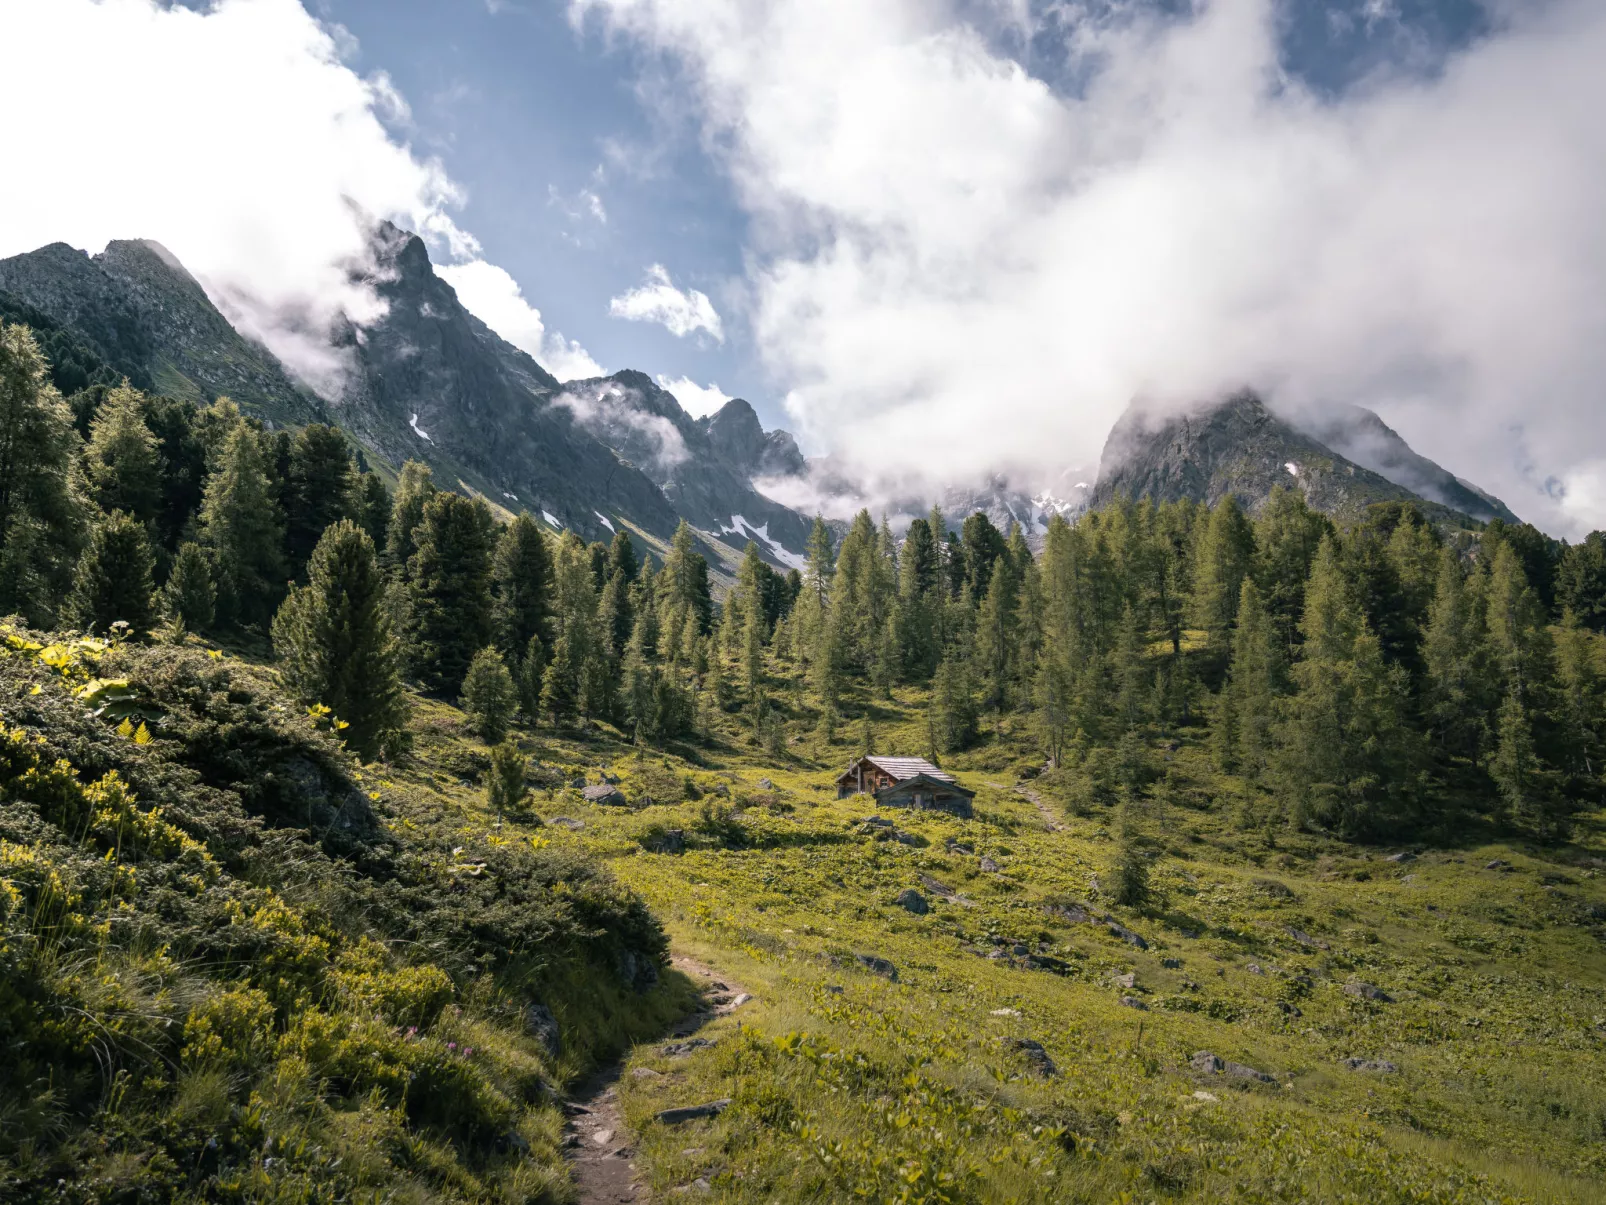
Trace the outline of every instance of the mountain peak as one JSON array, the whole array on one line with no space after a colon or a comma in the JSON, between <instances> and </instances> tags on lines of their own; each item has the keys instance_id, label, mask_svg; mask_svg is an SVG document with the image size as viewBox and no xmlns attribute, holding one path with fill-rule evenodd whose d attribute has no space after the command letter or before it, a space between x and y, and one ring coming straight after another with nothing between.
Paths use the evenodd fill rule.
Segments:
<instances>
[{"instance_id":1,"label":"mountain peak","mask_svg":"<svg viewBox=\"0 0 1606 1205\"><path fill-rule=\"evenodd\" d=\"M1133 405L1114 426L1106 443L1090 505L1097 508L1122 495L1162 502L1189 499L1215 506L1229 492L1250 510L1257 509L1278 485L1301 489L1312 507L1338 517L1355 518L1370 504L1385 501L1412 501L1437 518L1462 524L1491 516L1504 505L1464 486L1457 495L1441 488L1437 495L1421 492L1338 451L1311 432L1274 412L1254 390L1242 390L1205 409L1178 414ZM1352 407L1329 416L1328 427L1348 436L1351 447L1370 443L1387 451L1389 464L1409 467L1415 480L1457 479L1415 453L1372 412Z\"/></svg>"}]
</instances>

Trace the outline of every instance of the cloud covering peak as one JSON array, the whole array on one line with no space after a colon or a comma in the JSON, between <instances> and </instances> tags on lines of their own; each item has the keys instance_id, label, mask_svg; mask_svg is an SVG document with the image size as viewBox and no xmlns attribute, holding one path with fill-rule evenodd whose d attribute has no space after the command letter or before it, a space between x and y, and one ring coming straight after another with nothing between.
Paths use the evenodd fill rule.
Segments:
<instances>
[{"instance_id":1,"label":"cloud covering peak","mask_svg":"<svg viewBox=\"0 0 1606 1205\"><path fill-rule=\"evenodd\" d=\"M360 323L378 316L378 298L352 279L350 268L365 259L373 219L389 218L424 235L442 259L456 262L469 309L484 303L486 323L554 367L585 358L583 349L547 333L505 272L482 261L479 244L451 217L462 193L438 161L419 155L387 127L406 128L406 106L383 73L362 78L345 63L349 37L314 20L298 0L218 0L203 11L153 0L0 0L0 108L18 118L8 124L7 149L13 173L0 193L0 256L61 240L96 252L113 238L151 237L172 250L236 326L261 340L310 383L328 393L338 389L341 366L328 347L329 324L342 312Z\"/></svg>"},{"instance_id":2,"label":"cloud covering peak","mask_svg":"<svg viewBox=\"0 0 1606 1205\"><path fill-rule=\"evenodd\" d=\"M1425 453L1500 494L1521 514L1565 535L1606 524L1606 408L1598 403L1606 369L1606 122L1606 8L1594 0L1551 0L1508 10L1502 23L1431 71L1378 72L1335 98L1310 91L1278 61L1282 7L1270 0L1205 0L1189 5L966 5L896 0L575 0L576 20L597 19L661 56L695 104L706 143L725 165L756 231L749 257L755 339L805 438L838 449L902 447L902 460L957 473L1093 462L1112 421L1134 397L1182 407L1251 383L1288 407L1347 401L1375 408ZM1057 44L1069 83L1041 79L1000 47Z\"/></svg>"}]
</instances>

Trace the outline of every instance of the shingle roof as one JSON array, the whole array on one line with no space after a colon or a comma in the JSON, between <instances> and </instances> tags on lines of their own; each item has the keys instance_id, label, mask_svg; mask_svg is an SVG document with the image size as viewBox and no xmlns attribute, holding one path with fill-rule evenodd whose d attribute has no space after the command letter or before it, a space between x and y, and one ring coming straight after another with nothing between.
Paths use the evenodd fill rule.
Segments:
<instances>
[{"instance_id":1,"label":"shingle roof","mask_svg":"<svg viewBox=\"0 0 1606 1205\"><path fill-rule=\"evenodd\" d=\"M923 775L943 782L954 783L954 778L925 759L914 757L895 757L872 755L863 758L899 782L919 775Z\"/></svg>"}]
</instances>

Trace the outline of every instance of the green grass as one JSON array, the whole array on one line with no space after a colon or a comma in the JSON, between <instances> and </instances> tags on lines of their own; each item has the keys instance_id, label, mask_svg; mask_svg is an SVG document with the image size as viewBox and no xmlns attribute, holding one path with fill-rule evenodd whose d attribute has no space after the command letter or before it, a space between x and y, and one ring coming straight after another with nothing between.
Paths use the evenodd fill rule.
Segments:
<instances>
[{"instance_id":1,"label":"green grass","mask_svg":"<svg viewBox=\"0 0 1606 1205\"><path fill-rule=\"evenodd\" d=\"M631 810L588 807L566 788L535 801L538 813L583 820L583 831L507 821L506 839L539 839L603 856L664 922L677 946L718 968L757 998L707 1031L717 1044L681 1059L642 1044L621 1084L625 1113L641 1135L635 1163L656 1192L706 1178L724 1199L1367 1201L1606 1200L1606 880L1606 815L1586 816L1572 845L1547 851L1494 843L1425 852L1407 863L1309 834L1242 832L1229 788L1212 774L1196 733L1186 733L1168 768L1177 806L1147 805L1155 902L1143 912L1113 908L1090 892L1116 857L1109 811L1064 812L1049 783L1040 785L1057 833L1015 785L1031 749L1008 728L948 764L978 793L973 821L920 812L893 815L914 843L873 839L857 822L872 811L867 799L835 800L829 784L852 746L819 746L799 714L789 765L767 764L732 717L716 749L642 755L598 729L583 740L527 740L532 755L565 775L608 767L630 797L670 798L688 776L701 793L723 783L735 816L709 812L710 797ZM921 695L876 704L879 750L922 750ZM1084 901L1147 939L1142 951L1097 925L1068 923L1044 902ZM422 764L462 755L447 708L423 717ZM1271 1073L1272 1084L1193 1072L1188 1061L1200 1049ZM667 1127L653 1120L658 1109L722 1098L734 1102L717 1120ZM1040 1041L1059 1073L1040 1080L1015 1042ZM444 783L443 792L481 825L477 790ZM892 902L908 886L926 894L932 911L915 917ZM685 853L646 852L663 829L684 830ZM891 960L896 984L863 970L858 953ZM1348 1057L1394 1062L1396 1074L1348 1070ZM1021 946L1055 970L986 955ZM1366 982L1393 998L1387 1004L1346 993L1345 985ZM920 885L928 875L963 897L949 901ZM1003 868L980 872L982 854Z\"/></svg>"}]
</instances>

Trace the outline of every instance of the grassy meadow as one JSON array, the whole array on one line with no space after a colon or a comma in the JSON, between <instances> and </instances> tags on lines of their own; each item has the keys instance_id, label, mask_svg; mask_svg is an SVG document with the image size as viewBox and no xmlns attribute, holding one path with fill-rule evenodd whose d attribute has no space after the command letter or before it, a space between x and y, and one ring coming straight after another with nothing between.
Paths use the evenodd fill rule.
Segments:
<instances>
[{"instance_id":1,"label":"grassy meadow","mask_svg":"<svg viewBox=\"0 0 1606 1205\"><path fill-rule=\"evenodd\" d=\"M534 794L530 815L491 818L470 778L429 770L397 781L437 793L461 810L463 832L575 848L604 859L665 924L673 943L755 998L702 1032L712 1044L678 1055L651 1041L634 1047L620 1088L642 1180L659 1196L692 1192L737 1201L1606 1201L1606 814L1585 815L1569 845L1541 850L1475 835L1453 848L1364 848L1292 832L1245 829L1233 782L1215 775L1199 728L1152 746L1166 778L1140 819L1154 895L1144 909L1113 909L1099 898L1117 852L1111 809L1078 803L1076 784L1038 776L1024 735L1003 729L944 764L977 793L974 819L889 810L895 828L867 824L867 799L836 800L831 778L863 746L862 726L846 722L829 742L798 712L784 762L765 758L735 716L723 716L711 747L641 752L602 728L575 739L523 739L553 785ZM924 749L924 695L902 691L868 704L878 752ZM462 766L479 756L449 707L431 704L415 721L421 766ZM568 783L616 776L632 807L588 806ZM659 1110L729 1099L718 1118L664 1126ZM894 902L911 887L926 901L923 915Z\"/></svg>"}]
</instances>

